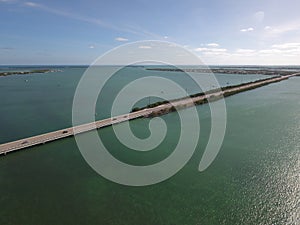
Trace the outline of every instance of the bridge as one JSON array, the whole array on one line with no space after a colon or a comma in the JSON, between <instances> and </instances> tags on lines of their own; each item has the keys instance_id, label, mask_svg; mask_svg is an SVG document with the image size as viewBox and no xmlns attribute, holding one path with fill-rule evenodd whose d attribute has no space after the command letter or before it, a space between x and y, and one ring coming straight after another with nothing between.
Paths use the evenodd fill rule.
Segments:
<instances>
[{"instance_id":1,"label":"bridge","mask_svg":"<svg viewBox=\"0 0 300 225\"><path fill-rule=\"evenodd\" d=\"M204 95L191 98L189 97L177 100L170 101L170 103L166 103L152 108L147 108L134 112L114 117L93 122L51 132L10 142L0 145L0 155L5 155L10 152L18 151L19 150L53 141L93 130L98 129L116 124L135 119L143 117L148 117L156 113L158 114L164 110L169 110L173 107L181 107L185 108L189 107L194 106L197 101L205 100L209 101L214 98L217 99L223 96L228 96L259 87L284 80L294 76L299 76L300 73L295 73L293 74L276 77L269 79L246 84L233 87L224 91L219 91Z\"/></svg>"},{"instance_id":2,"label":"bridge","mask_svg":"<svg viewBox=\"0 0 300 225\"><path fill-rule=\"evenodd\" d=\"M94 122L76 126L47 133L27 138L22 139L15 141L6 143L0 145L0 155L30 147L37 145L43 144L60 139L72 136L93 130L98 129L116 124L141 117L145 117L152 112L150 109L146 109L140 111L122 115Z\"/></svg>"}]
</instances>

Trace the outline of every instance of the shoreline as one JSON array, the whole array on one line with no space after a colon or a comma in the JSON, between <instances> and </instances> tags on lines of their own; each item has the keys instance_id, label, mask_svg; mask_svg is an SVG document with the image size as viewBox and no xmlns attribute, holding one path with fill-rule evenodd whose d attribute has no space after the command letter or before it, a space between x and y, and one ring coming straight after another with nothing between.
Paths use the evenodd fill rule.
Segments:
<instances>
[{"instance_id":1,"label":"shoreline","mask_svg":"<svg viewBox=\"0 0 300 225\"><path fill-rule=\"evenodd\" d=\"M292 71L282 70L280 71L272 69L242 69L236 68L228 69L224 68L212 69L190 68L183 69L179 68L161 68L157 67L159 68L146 68L146 70L154 71L169 72L185 72L204 73L212 73L231 74L238 74L242 75L251 74L275 76L279 76L288 75L292 73L296 73L300 71L298 70Z\"/></svg>"}]
</instances>

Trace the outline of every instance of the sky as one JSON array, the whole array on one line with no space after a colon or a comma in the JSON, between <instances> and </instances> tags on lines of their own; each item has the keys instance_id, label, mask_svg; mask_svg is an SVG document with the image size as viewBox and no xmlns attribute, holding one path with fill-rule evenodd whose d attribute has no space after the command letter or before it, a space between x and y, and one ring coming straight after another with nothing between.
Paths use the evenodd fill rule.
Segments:
<instances>
[{"instance_id":1,"label":"sky","mask_svg":"<svg viewBox=\"0 0 300 225\"><path fill-rule=\"evenodd\" d=\"M205 64L213 65L300 65L300 0L294 0L190 0L181 1L167 0L122 0L75 0L71 1L57 0L48 1L38 0L27 1L19 0L0 0L0 65L51 64L91 64L96 58L115 47L127 43L145 40L159 40L173 42L180 45L198 55Z\"/></svg>"}]
</instances>

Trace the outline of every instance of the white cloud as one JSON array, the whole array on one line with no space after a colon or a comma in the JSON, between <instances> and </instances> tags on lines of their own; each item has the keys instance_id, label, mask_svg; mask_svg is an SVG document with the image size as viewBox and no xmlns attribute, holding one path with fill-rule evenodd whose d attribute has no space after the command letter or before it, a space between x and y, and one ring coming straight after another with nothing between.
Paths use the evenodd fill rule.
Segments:
<instances>
[{"instance_id":1,"label":"white cloud","mask_svg":"<svg viewBox=\"0 0 300 225\"><path fill-rule=\"evenodd\" d=\"M270 55L274 55L289 56L295 56L299 57L300 55L300 43L282 43L284 44L280 44L272 45L270 49L266 49L259 51L259 53L264 54Z\"/></svg>"},{"instance_id":2,"label":"white cloud","mask_svg":"<svg viewBox=\"0 0 300 225\"><path fill-rule=\"evenodd\" d=\"M129 40L126 38L121 37L117 37L116 39L115 37L115 40L121 42L125 42Z\"/></svg>"},{"instance_id":3,"label":"white cloud","mask_svg":"<svg viewBox=\"0 0 300 225\"><path fill-rule=\"evenodd\" d=\"M245 28L240 30L242 32L250 32L254 31L254 28L250 27L249 28Z\"/></svg>"},{"instance_id":4,"label":"white cloud","mask_svg":"<svg viewBox=\"0 0 300 225\"><path fill-rule=\"evenodd\" d=\"M199 52L226 52L227 50L228 49L220 48L195 48L194 51Z\"/></svg>"},{"instance_id":5,"label":"white cloud","mask_svg":"<svg viewBox=\"0 0 300 225\"><path fill-rule=\"evenodd\" d=\"M281 43L275 44L263 49L247 49L239 48L233 51L231 51L224 49L212 50L215 48L197 48L193 50L198 52L199 56L205 63L210 64L228 64L235 65L233 64L250 65L294 65L300 65L300 42L292 42L290 43Z\"/></svg>"},{"instance_id":6,"label":"white cloud","mask_svg":"<svg viewBox=\"0 0 300 225\"><path fill-rule=\"evenodd\" d=\"M285 50L290 49L300 49L300 43L286 43L282 44L272 45L272 48Z\"/></svg>"},{"instance_id":7,"label":"white cloud","mask_svg":"<svg viewBox=\"0 0 300 225\"><path fill-rule=\"evenodd\" d=\"M18 1L16 0L0 0L0 2L5 3L14 3Z\"/></svg>"},{"instance_id":8,"label":"white cloud","mask_svg":"<svg viewBox=\"0 0 300 225\"><path fill-rule=\"evenodd\" d=\"M219 47L219 44L217 43L210 43L205 46L212 47Z\"/></svg>"},{"instance_id":9,"label":"white cloud","mask_svg":"<svg viewBox=\"0 0 300 225\"><path fill-rule=\"evenodd\" d=\"M95 47L95 45L89 45L90 50L91 49L94 49Z\"/></svg>"},{"instance_id":10,"label":"white cloud","mask_svg":"<svg viewBox=\"0 0 300 225\"><path fill-rule=\"evenodd\" d=\"M272 29L272 27L270 26L265 26L264 30L266 30L267 31Z\"/></svg>"},{"instance_id":11,"label":"white cloud","mask_svg":"<svg viewBox=\"0 0 300 225\"><path fill-rule=\"evenodd\" d=\"M26 2L24 3L26 6L33 7L39 7L40 5L36 3L32 2Z\"/></svg>"},{"instance_id":12,"label":"white cloud","mask_svg":"<svg viewBox=\"0 0 300 225\"><path fill-rule=\"evenodd\" d=\"M208 51L210 49L208 48L195 48L194 51L199 52Z\"/></svg>"},{"instance_id":13,"label":"white cloud","mask_svg":"<svg viewBox=\"0 0 300 225\"><path fill-rule=\"evenodd\" d=\"M253 55L251 56L261 57L266 55L277 56L275 55L282 56L285 54L293 55L297 55L300 56L300 43L282 43L284 44L279 44L273 45L268 48L259 50L249 49L237 49L234 54L236 53L242 57L244 56L248 56Z\"/></svg>"},{"instance_id":14,"label":"white cloud","mask_svg":"<svg viewBox=\"0 0 300 225\"><path fill-rule=\"evenodd\" d=\"M195 52L199 52L202 54L200 55L207 56L214 56L223 55L227 54L227 49L223 48L217 48L213 47L215 48L195 48L194 50Z\"/></svg>"},{"instance_id":15,"label":"white cloud","mask_svg":"<svg viewBox=\"0 0 300 225\"><path fill-rule=\"evenodd\" d=\"M266 49L258 51L259 54L264 54L269 55L280 54L283 52L281 50L275 49Z\"/></svg>"},{"instance_id":16,"label":"white cloud","mask_svg":"<svg viewBox=\"0 0 300 225\"><path fill-rule=\"evenodd\" d=\"M143 45L138 47L141 49L151 49L153 47L149 46L147 46Z\"/></svg>"},{"instance_id":17,"label":"white cloud","mask_svg":"<svg viewBox=\"0 0 300 225\"><path fill-rule=\"evenodd\" d=\"M241 54L251 54L256 52L256 50L250 49L238 49L237 48L236 53Z\"/></svg>"},{"instance_id":18,"label":"white cloud","mask_svg":"<svg viewBox=\"0 0 300 225\"><path fill-rule=\"evenodd\" d=\"M265 32L265 35L268 37L274 37L282 35L286 33L293 32L299 32L300 30L300 21L294 21L287 23L278 25L276 26L267 26L264 28Z\"/></svg>"},{"instance_id":19,"label":"white cloud","mask_svg":"<svg viewBox=\"0 0 300 225\"><path fill-rule=\"evenodd\" d=\"M164 39L168 39L169 37L168 36L164 36Z\"/></svg>"}]
</instances>

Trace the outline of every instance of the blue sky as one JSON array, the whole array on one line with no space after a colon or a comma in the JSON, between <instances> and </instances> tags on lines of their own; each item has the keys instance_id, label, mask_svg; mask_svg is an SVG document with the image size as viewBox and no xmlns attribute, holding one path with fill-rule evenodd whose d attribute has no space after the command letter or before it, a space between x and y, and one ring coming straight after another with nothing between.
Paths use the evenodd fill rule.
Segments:
<instances>
[{"instance_id":1,"label":"blue sky","mask_svg":"<svg viewBox=\"0 0 300 225\"><path fill-rule=\"evenodd\" d=\"M193 0L177 1L165 0L155 1L137 0L119 1L115 0L105 1L98 0L44 1L0 0L0 64L90 64L100 55L121 44L143 40L163 40L177 43L196 53L206 64L264 64L285 65L300 64L300 0L239 0Z\"/></svg>"}]
</instances>

